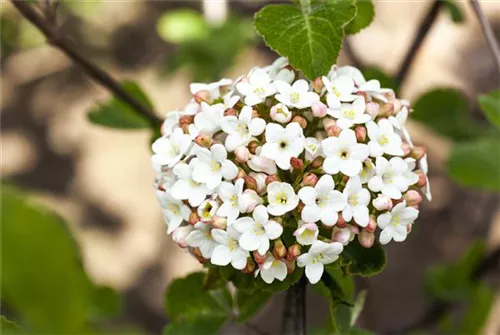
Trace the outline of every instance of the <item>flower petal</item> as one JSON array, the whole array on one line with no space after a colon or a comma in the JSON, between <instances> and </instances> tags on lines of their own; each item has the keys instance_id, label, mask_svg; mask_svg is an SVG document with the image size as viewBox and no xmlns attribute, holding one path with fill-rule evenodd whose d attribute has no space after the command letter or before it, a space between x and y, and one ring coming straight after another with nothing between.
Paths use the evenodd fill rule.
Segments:
<instances>
[{"instance_id":1,"label":"flower petal","mask_svg":"<svg viewBox=\"0 0 500 335\"><path fill-rule=\"evenodd\" d=\"M320 280L322 275L324 271L324 266L322 263L318 262L316 263L311 263L306 265L305 273L311 284L316 284Z\"/></svg>"}]
</instances>

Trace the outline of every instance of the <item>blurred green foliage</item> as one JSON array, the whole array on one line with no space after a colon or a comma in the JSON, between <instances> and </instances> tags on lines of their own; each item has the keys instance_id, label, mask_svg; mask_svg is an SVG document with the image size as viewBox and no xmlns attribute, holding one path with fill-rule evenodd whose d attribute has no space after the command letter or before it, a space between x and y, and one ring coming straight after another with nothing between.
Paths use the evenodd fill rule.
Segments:
<instances>
[{"instance_id":1,"label":"blurred green foliage","mask_svg":"<svg viewBox=\"0 0 500 335\"><path fill-rule=\"evenodd\" d=\"M454 23L462 23L466 20L463 13L456 1L450 0L443 0L444 4L445 7L451 18Z\"/></svg>"},{"instance_id":2,"label":"blurred green foliage","mask_svg":"<svg viewBox=\"0 0 500 335\"><path fill-rule=\"evenodd\" d=\"M493 125L500 129L500 88L492 91L487 94L483 94L479 96L478 100L482 110L489 121Z\"/></svg>"},{"instance_id":3,"label":"blurred green foliage","mask_svg":"<svg viewBox=\"0 0 500 335\"><path fill-rule=\"evenodd\" d=\"M209 37L210 26L198 12L188 9L179 9L181 10L170 11L163 14L159 19L157 23L157 30L159 35L166 41L172 43L179 43L199 41Z\"/></svg>"}]
</instances>

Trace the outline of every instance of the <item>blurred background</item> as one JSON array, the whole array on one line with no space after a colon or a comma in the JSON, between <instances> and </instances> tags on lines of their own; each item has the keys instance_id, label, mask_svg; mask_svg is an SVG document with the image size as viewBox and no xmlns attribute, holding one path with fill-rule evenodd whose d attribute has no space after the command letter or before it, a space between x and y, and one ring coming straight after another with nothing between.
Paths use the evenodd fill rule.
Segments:
<instances>
[{"instance_id":1,"label":"blurred background","mask_svg":"<svg viewBox=\"0 0 500 335\"><path fill-rule=\"evenodd\" d=\"M159 334L167 319L163 310L164 289L171 280L201 268L196 260L174 244L167 235L152 186L155 175L150 165L149 131L118 131L90 124L85 116L97 102L109 100L109 93L91 81L62 53L46 44L42 35L21 16L9 2L1 0L1 163L2 179L23 189L67 220L80 248L85 269L95 283L114 287L123 297L123 321L137 326L149 333ZM214 81L222 77L235 78L256 66L269 64L276 57L253 32L252 15L267 2L253 1L62 1L58 11L61 28L77 44L83 53L119 79L131 79L139 83L148 94L161 118L170 110L184 106L190 97L188 87L191 81ZM454 141L423 121L410 123L410 130L417 144L426 146L429 152L430 176L434 200L421 206L421 214L409 239L403 244L392 243L388 247L388 266L382 274L358 282L359 286L368 289L367 303L360 319L363 327L382 333L410 324L420 319L431 304L422 284L425 271L442 261L457 261L473 241L483 238L491 251L500 245L500 218L498 194L461 187L450 180L445 167ZM413 101L434 88L453 88L465 94L467 116L480 124L484 121L475 97L499 86L500 80L476 18L467 2L455 2L464 16L464 22L457 25L445 11L441 11L417 55L399 95ZM387 74L394 74L399 67L423 18L431 5L432 1L375 1L376 17L371 26L349 39L351 48L363 65L377 68ZM279 329L283 298L278 296L259 315L257 324L271 335ZM327 304L311 293L308 311L311 325L319 323L327 314ZM482 330L483 334L500 334L500 294ZM483 1L481 5L498 33L500 29L500 3ZM231 326L225 331L229 334L252 334L250 330ZM343 52L337 62L342 65L353 63ZM490 279L498 284L500 273L493 272Z\"/></svg>"}]
</instances>

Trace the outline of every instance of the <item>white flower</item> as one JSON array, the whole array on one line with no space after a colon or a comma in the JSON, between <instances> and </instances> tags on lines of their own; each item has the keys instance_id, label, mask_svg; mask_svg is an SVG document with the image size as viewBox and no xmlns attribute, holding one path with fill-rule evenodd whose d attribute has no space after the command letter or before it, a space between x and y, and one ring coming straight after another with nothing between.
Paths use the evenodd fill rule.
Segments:
<instances>
[{"instance_id":1,"label":"white flower","mask_svg":"<svg viewBox=\"0 0 500 335\"><path fill-rule=\"evenodd\" d=\"M273 160L257 155L252 155L250 159L247 163L248 165L253 171L258 172L263 172L269 174L276 174L277 172L277 168L276 164Z\"/></svg>"},{"instance_id":2,"label":"white flower","mask_svg":"<svg viewBox=\"0 0 500 335\"><path fill-rule=\"evenodd\" d=\"M286 105L279 103L270 108L270 116L272 120L282 124L287 123L291 120L292 116L292 112L290 111Z\"/></svg>"},{"instance_id":3,"label":"white flower","mask_svg":"<svg viewBox=\"0 0 500 335\"><path fill-rule=\"evenodd\" d=\"M197 213L200 218L201 222L210 222L217 212L219 206L217 202L213 200L205 200L205 201L201 203L197 210Z\"/></svg>"},{"instance_id":4,"label":"white flower","mask_svg":"<svg viewBox=\"0 0 500 335\"><path fill-rule=\"evenodd\" d=\"M238 170L235 164L231 161L227 159L227 152L223 145L219 144L214 144L209 150L205 148L199 148L196 154L199 160L193 171L193 179L200 183L205 183L209 189L214 189L220 185L222 179L231 180L237 176Z\"/></svg>"},{"instance_id":5,"label":"white flower","mask_svg":"<svg viewBox=\"0 0 500 335\"><path fill-rule=\"evenodd\" d=\"M256 68L250 74L247 82L243 81L236 84L236 88L241 94L245 96L244 101L246 105L251 106L264 102L267 97L274 94L276 91L274 86L268 73L262 69Z\"/></svg>"},{"instance_id":6,"label":"white flower","mask_svg":"<svg viewBox=\"0 0 500 335\"><path fill-rule=\"evenodd\" d=\"M274 123L269 123L266 127L265 138L266 136L266 142L262 148L261 156L274 160L279 167L284 170L288 170L291 168L290 161L291 157L298 157L304 149L304 142L302 129L298 123L292 122L286 126L286 128Z\"/></svg>"},{"instance_id":7,"label":"white flower","mask_svg":"<svg viewBox=\"0 0 500 335\"><path fill-rule=\"evenodd\" d=\"M269 220L269 216L265 207L261 205L258 205L253 212L253 219L249 217L238 218L232 225L233 228L242 234L239 240L240 246L247 251L252 251L257 250L260 255L264 255L269 249L270 244L269 240L274 240L281 236L283 228L280 224L272 220Z\"/></svg>"},{"instance_id":8,"label":"white flower","mask_svg":"<svg viewBox=\"0 0 500 335\"><path fill-rule=\"evenodd\" d=\"M220 244L215 247L211 256L211 263L215 265L224 266L228 265L230 263L236 269L240 270L244 269L247 263L247 259L249 255L248 251L244 250L239 244L239 239L241 234L236 231L233 227L229 226L226 231L219 229L212 229L211 233L214 240Z\"/></svg>"},{"instance_id":9,"label":"white flower","mask_svg":"<svg viewBox=\"0 0 500 335\"><path fill-rule=\"evenodd\" d=\"M417 174L413 172L415 170L416 166L416 160L410 157L408 157L404 159L404 160L407 165L407 170L402 174L406 179L409 186L417 183L419 178ZM425 155L420 161L425 157L426 159ZM425 170L424 173L428 173Z\"/></svg>"},{"instance_id":10,"label":"white flower","mask_svg":"<svg viewBox=\"0 0 500 335\"><path fill-rule=\"evenodd\" d=\"M305 140L305 150L306 152L305 157L307 161L311 161L317 157L321 155L321 143L317 138L313 137L307 137Z\"/></svg>"},{"instance_id":11,"label":"white flower","mask_svg":"<svg viewBox=\"0 0 500 335\"><path fill-rule=\"evenodd\" d=\"M388 119L390 122L397 130L401 131L406 128L405 127L406 122L408 117L408 110L407 108L403 106L401 110L394 116L389 116Z\"/></svg>"},{"instance_id":12,"label":"white flower","mask_svg":"<svg viewBox=\"0 0 500 335\"><path fill-rule=\"evenodd\" d=\"M241 212L244 213L248 213L253 211L256 206L263 204L263 200L257 193L257 192L251 189L246 189L240 197L239 200L238 204Z\"/></svg>"},{"instance_id":13,"label":"white flower","mask_svg":"<svg viewBox=\"0 0 500 335\"><path fill-rule=\"evenodd\" d=\"M377 221L378 228L382 229L380 236L380 244L388 244L393 239L397 242L401 242L405 240L407 236L407 226L412 224L418 216L419 212L417 209L410 207L406 207L406 202L404 201L394 206L391 212L384 213L378 216Z\"/></svg>"},{"instance_id":14,"label":"white flower","mask_svg":"<svg viewBox=\"0 0 500 335\"><path fill-rule=\"evenodd\" d=\"M337 118L337 126L342 129L346 129L351 127L356 124L363 124L371 120L371 116L365 113L365 108L366 106L364 98L360 97L355 99L353 103L344 103L340 105L340 108L332 108L332 103L329 101L327 101L330 108L327 110L327 114Z\"/></svg>"},{"instance_id":15,"label":"white flower","mask_svg":"<svg viewBox=\"0 0 500 335\"><path fill-rule=\"evenodd\" d=\"M354 131L350 129L346 129L340 132L339 137L330 137L322 141L321 147L326 158L323 164L324 171L330 174L337 174L339 171L350 177L357 175L362 171L362 162L368 158L369 150L367 145L357 143Z\"/></svg>"},{"instance_id":16,"label":"white flower","mask_svg":"<svg viewBox=\"0 0 500 335\"><path fill-rule=\"evenodd\" d=\"M329 264L336 261L343 249L343 245L338 242L327 243L317 240L312 245L308 252L299 256L297 259L297 265L300 267L305 267L305 273L311 284L317 283L320 279L324 271L324 265Z\"/></svg>"},{"instance_id":17,"label":"white flower","mask_svg":"<svg viewBox=\"0 0 500 335\"><path fill-rule=\"evenodd\" d=\"M275 259L271 253L267 253L266 258L264 262L255 272L255 277L257 277L259 273L266 284L270 284L276 279L282 281L286 278L287 272L287 267L285 263L279 259Z\"/></svg>"},{"instance_id":18,"label":"white flower","mask_svg":"<svg viewBox=\"0 0 500 335\"><path fill-rule=\"evenodd\" d=\"M289 64L288 60L284 57L280 57L275 60L272 65L265 68L272 80L280 80L289 83L293 82L295 75L293 70L286 68Z\"/></svg>"},{"instance_id":19,"label":"white flower","mask_svg":"<svg viewBox=\"0 0 500 335\"><path fill-rule=\"evenodd\" d=\"M186 241L185 241L187 236L194 230L193 226L189 224L189 225L179 227L173 231L172 236L173 241L177 243L180 247L185 248L187 245Z\"/></svg>"},{"instance_id":20,"label":"white flower","mask_svg":"<svg viewBox=\"0 0 500 335\"><path fill-rule=\"evenodd\" d=\"M334 190L334 182L332 176L327 174L322 176L314 187L304 187L299 190L298 194L301 200L305 204L300 217L307 223L320 221L327 226L331 226L335 225L338 219L338 213L336 212L343 210L346 205L346 202L342 194L338 191Z\"/></svg>"},{"instance_id":21,"label":"white flower","mask_svg":"<svg viewBox=\"0 0 500 335\"><path fill-rule=\"evenodd\" d=\"M428 201L432 201L432 196L429 179L428 176L428 168L427 155L425 154L418 162L420 169L425 173L426 177L426 184L422 189Z\"/></svg>"},{"instance_id":22,"label":"white flower","mask_svg":"<svg viewBox=\"0 0 500 335\"><path fill-rule=\"evenodd\" d=\"M153 166L165 166L172 167L181 160L182 156L188 152L191 146L192 141L189 135L183 133L182 129L178 128L168 137L162 137L156 140L152 145L152 149L154 153L151 159Z\"/></svg>"},{"instance_id":23,"label":"white flower","mask_svg":"<svg viewBox=\"0 0 500 335\"><path fill-rule=\"evenodd\" d=\"M327 101L330 108L335 109L340 109L341 102L349 102L355 100L356 96L352 94L354 91L354 83L352 79L348 76L343 75L334 78L331 80L324 76L322 78L323 83L325 87L328 92L327 97Z\"/></svg>"},{"instance_id":24,"label":"white flower","mask_svg":"<svg viewBox=\"0 0 500 335\"><path fill-rule=\"evenodd\" d=\"M342 214L343 219L348 222L352 219L361 227L366 227L369 222L369 215L368 206L370 202L370 194L368 190L362 187L359 177L351 177L347 183L343 191L343 195L347 201L347 206L343 209Z\"/></svg>"},{"instance_id":25,"label":"white flower","mask_svg":"<svg viewBox=\"0 0 500 335\"><path fill-rule=\"evenodd\" d=\"M362 170L359 176L362 184L366 184L375 174L375 166L373 163L371 159L368 159L362 162L363 166Z\"/></svg>"},{"instance_id":26,"label":"white flower","mask_svg":"<svg viewBox=\"0 0 500 335\"><path fill-rule=\"evenodd\" d=\"M163 216L164 220L168 227L167 232L169 234L179 227L184 220L188 220L191 212L190 208L181 201L173 198L168 192L158 192L157 194L161 204L162 208Z\"/></svg>"},{"instance_id":27,"label":"white flower","mask_svg":"<svg viewBox=\"0 0 500 335\"><path fill-rule=\"evenodd\" d=\"M384 93L388 93L393 91L390 89L385 88L381 88L380 82L377 80L373 79L371 80L370 80L360 84L358 90L357 88L357 92L363 92L367 93L368 96L375 98L383 102L387 102L388 101L386 97L385 98Z\"/></svg>"},{"instance_id":28,"label":"white flower","mask_svg":"<svg viewBox=\"0 0 500 335\"><path fill-rule=\"evenodd\" d=\"M282 182L271 182L268 186L267 190L268 194L268 203L267 209L270 214L276 216L280 216L296 208L298 204L299 200L299 196L295 194L295 192L293 188L290 184Z\"/></svg>"},{"instance_id":29,"label":"white flower","mask_svg":"<svg viewBox=\"0 0 500 335\"><path fill-rule=\"evenodd\" d=\"M268 176L267 174L263 173L250 172L249 175L255 179L257 183L257 192L259 195L263 195L266 191L267 186L265 183L266 180Z\"/></svg>"},{"instance_id":30,"label":"white flower","mask_svg":"<svg viewBox=\"0 0 500 335\"><path fill-rule=\"evenodd\" d=\"M236 220L240 213L240 200L243 194L244 180L241 178L236 181L234 185L228 182L222 182L218 189L218 194L221 199L223 203L219 208L216 215L223 217L227 217L228 223L231 224L235 220Z\"/></svg>"},{"instance_id":31,"label":"white flower","mask_svg":"<svg viewBox=\"0 0 500 335\"><path fill-rule=\"evenodd\" d=\"M376 175L369 180L368 186L371 191L375 192L379 192L392 198L393 199L400 199L402 196L402 192L405 192L408 188L408 180L404 175L408 169L407 163L401 157L394 157L389 161L383 157L377 157L376 162Z\"/></svg>"},{"instance_id":32,"label":"white flower","mask_svg":"<svg viewBox=\"0 0 500 335\"><path fill-rule=\"evenodd\" d=\"M217 132L220 128L220 119L223 117L224 107L222 104L212 105L202 102L201 105L201 112L195 115L194 120L194 124L189 125L189 133L193 139L201 133L204 134L211 135Z\"/></svg>"},{"instance_id":33,"label":"white flower","mask_svg":"<svg viewBox=\"0 0 500 335\"><path fill-rule=\"evenodd\" d=\"M367 132L369 139L368 145L370 149L370 156L377 157L386 154L394 156L400 156L404 155L402 147L402 141L400 136L394 132L394 129L390 122L386 119L382 119L377 123L373 122L369 122L366 124Z\"/></svg>"},{"instance_id":34,"label":"white flower","mask_svg":"<svg viewBox=\"0 0 500 335\"><path fill-rule=\"evenodd\" d=\"M333 66L332 69L328 75L328 77L333 78L331 77L336 78L344 76L351 78L356 86L359 86L366 82L366 81L363 75L360 70L352 66L343 66L341 67Z\"/></svg>"},{"instance_id":35,"label":"white flower","mask_svg":"<svg viewBox=\"0 0 500 335\"><path fill-rule=\"evenodd\" d=\"M277 80L275 83L276 87L280 94L276 94L275 98L282 103L290 107L294 107L300 109L310 107L315 102L319 101L319 96L315 93L309 91L309 85L306 80L300 79L291 85L286 82Z\"/></svg>"},{"instance_id":36,"label":"white flower","mask_svg":"<svg viewBox=\"0 0 500 335\"><path fill-rule=\"evenodd\" d=\"M295 236L298 243L302 245L310 245L315 241L316 241L319 233L319 229L317 225L314 223L309 223L299 222L299 226L298 227L295 231L293 235Z\"/></svg>"},{"instance_id":37,"label":"white flower","mask_svg":"<svg viewBox=\"0 0 500 335\"><path fill-rule=\"evenodd\" d=\"M240 97L237 95L233 95L234 93L234 91L229 91L229 92L225 94L222 98L222 100L221 104L222 104L224 108L222 109L226 110L230 108L233 108L236 103L240 100Z\"/></svg>"},{"instance_id":38,"label":"white flower","mask_svg":"<svg viewBox=\"0 0 500 335\"><path fill-rule=\"evenodd\" d=\"M349 244L355 237L358 232L359 234L359 230L358 227L351 225L346 226L348 227L342 228L334 227L332 231L332 240L341 243L345 246Z\"/></svg>"},{"instance_id":39,"label":"white flower","mask_svg":"<svg viewBox=\"0 0 500 335\"><path fill-rule=\"evenodd\" d=\"M226 149L231 152L240 146L246 146L249 142L252 136L258 136L264 132L266 124L264 120L260 118L252 118L252 107L246 106L242 108L238 118L234 115L223 117L220 122L220 125L223 131L228 134L225 143Z\"/></svg>"},{"instance_id":40,"label":"white flower","mask_svg":"<svg viewBox=\"0 0 500 335\"><path fill-rule=\"evenodd\" d=\"M185 163L180 163L173 167L173 171L177 178L180 178L172 185L171 193L174 198L180 200L188 200L190 205L193 207L198 207L208 194L212 193L204 183L196 182L193 178L193 171L198 163L198 158L194 158L190 161L189 165Z\"/></svg>"},{"instance_id":41,"label":"white flower","mask_svg":"<svg viewBox=\"0 0 500 335\"><path fill-rule=\"evenodd\" d=\"M207 84L205 83L194 83L190 84L190 90L192 95L195 95L197 92L202 91L208 91L210 96L210 99L213 100L220 98L220 87L227 86L231 85L233 80L224 78L216 82Z\"/></svg>"},{"instance_id":42,"label":"white flower","mask_svg":"<svg viewBox=\"0 0 500 335\"><path fill-rule=\"evenodd\" d=\"M213 238L211 232L212 228L210 224L206 224L201 222L199 222L194 225L194 230L186 237L185 241L188 246L196 248L199 248L202 255L205 259L210 259L215 248L218 244Z\"/></svg>"}]
</instances>

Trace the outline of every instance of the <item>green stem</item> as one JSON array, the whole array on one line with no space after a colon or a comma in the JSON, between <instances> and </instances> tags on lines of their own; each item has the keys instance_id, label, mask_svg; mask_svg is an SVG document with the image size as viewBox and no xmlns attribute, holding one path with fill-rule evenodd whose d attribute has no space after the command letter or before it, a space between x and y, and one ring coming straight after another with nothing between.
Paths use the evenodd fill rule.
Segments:
<instances>
[{"instance_id":1,"label":"green stem","mask_svg":"<svg viewBox=\"0 0 500 335\"><path fill-rule=\"evenodd\" d=\"M309 14L311 11L311 0L300 0L300 4L302 12L305 14Z\"/></svg>"}]
</instances>

